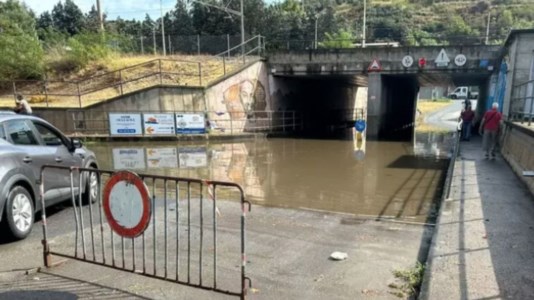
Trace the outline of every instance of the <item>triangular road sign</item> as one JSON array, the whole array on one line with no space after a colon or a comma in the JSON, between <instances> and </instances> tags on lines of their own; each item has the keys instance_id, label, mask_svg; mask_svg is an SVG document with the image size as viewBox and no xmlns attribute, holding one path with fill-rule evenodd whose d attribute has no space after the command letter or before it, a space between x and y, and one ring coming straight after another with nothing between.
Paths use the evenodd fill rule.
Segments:
<instances>
[{"instance_id":1,"label":"triangular road sign","mask_svg":"<svg viewBox=\"0 0 534 300\"><path fill-rule=\"evenodd\" d=\"M450 60L444 48L442 48L437 57L435 61L435 62L437 66L448 66L448 65L450 62Z\"/></svg>"},{"instance_id":2,"label":"triangular road sign","mask_svg":"<svg viewBox=\"0 0 534 300\"><path fill-rule=\"evenodd\" d=\"M382 70L382 67L380 63L377 59L374 59L371 63L368 68L368 71L372 72L373 71L378 72Z\"/></svg>"}]
</instances>

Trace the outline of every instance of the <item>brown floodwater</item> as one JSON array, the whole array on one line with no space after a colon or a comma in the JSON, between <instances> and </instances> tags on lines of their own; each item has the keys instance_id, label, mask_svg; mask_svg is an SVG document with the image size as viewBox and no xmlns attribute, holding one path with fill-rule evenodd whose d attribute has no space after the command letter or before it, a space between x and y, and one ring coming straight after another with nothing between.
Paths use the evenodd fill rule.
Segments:
<instances>
[{"instance_id":1,"label":"brown floodwater","mask_svg":"<svg viewBox=\"0 0 534 300\"><path fill-rule=\"evenodd\" d=\"M346 213L361 216L393 218L422 222L430 220L440 197L453 139L450 133L416 133L412 142L367 141L356 138L345 140L328 140L277 138L258 138L241 141L195 143L191 142L149 142L109 143L94 144L87 146L96 153L101 169L129 169L139 173L196 178L236 182L242 186L249 201L261 205Z\"/></svg>"}]
</instances>

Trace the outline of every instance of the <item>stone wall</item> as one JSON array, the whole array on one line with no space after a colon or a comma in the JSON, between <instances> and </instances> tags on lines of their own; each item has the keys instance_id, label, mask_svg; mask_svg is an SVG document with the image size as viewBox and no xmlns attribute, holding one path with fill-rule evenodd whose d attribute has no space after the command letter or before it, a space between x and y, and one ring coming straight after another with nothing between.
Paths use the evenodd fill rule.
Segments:
<instances>
[{"instance_id":1,"label":"stone wall","mask_svg":"<svg viewBox=\"0 0 534 300\"><path fill-rule=\"evenodd\" d=\"M526 128L518 124L507 123L504 128L503 134L501 138L501 144L502 146L501 153L511 166L514 171L523 182L525 182L530 191L534 196L534 177L526 177L522 175L523 171L534 171L534 157L533 153L534 145L534 131Z\"/></svg>"}]
</instances>

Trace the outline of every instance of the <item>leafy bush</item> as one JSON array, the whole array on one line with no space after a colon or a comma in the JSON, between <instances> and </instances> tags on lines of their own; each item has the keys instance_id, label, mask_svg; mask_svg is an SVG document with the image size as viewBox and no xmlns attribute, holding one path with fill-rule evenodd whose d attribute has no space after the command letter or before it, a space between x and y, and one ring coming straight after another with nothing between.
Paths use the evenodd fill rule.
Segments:
<instances>
[{"instance_id":1,"label":"leafy bush","mask_svg":"<svg viewBox=\"0 0 534 300\"><path fill-rule=\"evenodd\" d=\"M350 31L341 29L337 32L332 34L330 33L325 33L325 41L320 43L319 46L323 48L334 48L338 49L343 48L354 48L353 43L355 39L353 35Z\"/></svg>"},{"instance_id":2,"label":"leafy bush","mask_svg":"<svg viewBox=\"0 0 534 300\"><path fill-rule=\"evenodd\" d=\"M113 52L108 45L106 37L104 35L95 33L82 33L74 36L67 41L67 55L65 59L78 69L85 67L89 62L99 60L106 59Z\"/></svg>"},{"instance_id":3,"label":"leafy bush","mask_svg":"<svg viewBox=\"0 0 534 300\"><path fill-rule=\"evenodd\" d=\"M0 80L27 79L34 79L41 78L44 70L42 61L43 57L43 52L35 30L35 24L34 20L25 7L20 5L17 1L9 0L5 2L0 2L0 27L3 31L0 35L0 71Z\"/></svg>"}]
</instances>

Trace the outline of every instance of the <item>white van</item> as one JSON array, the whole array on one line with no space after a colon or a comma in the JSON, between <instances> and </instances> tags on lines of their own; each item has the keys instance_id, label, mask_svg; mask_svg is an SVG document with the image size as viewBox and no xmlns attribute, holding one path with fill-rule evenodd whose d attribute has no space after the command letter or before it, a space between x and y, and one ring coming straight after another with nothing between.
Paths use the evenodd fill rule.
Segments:
<instances>
[{"instance_id":1,"label":"white van","mask_svg":"<svg viewBox=\"0 0 534 300\"><path fill-rule=\"evenodd\" d=\"M460 86L455 89L449 96L450 99L478 99L478 92L473 91L470 87L464 86Z\"/></svg>"}]
</instances>

